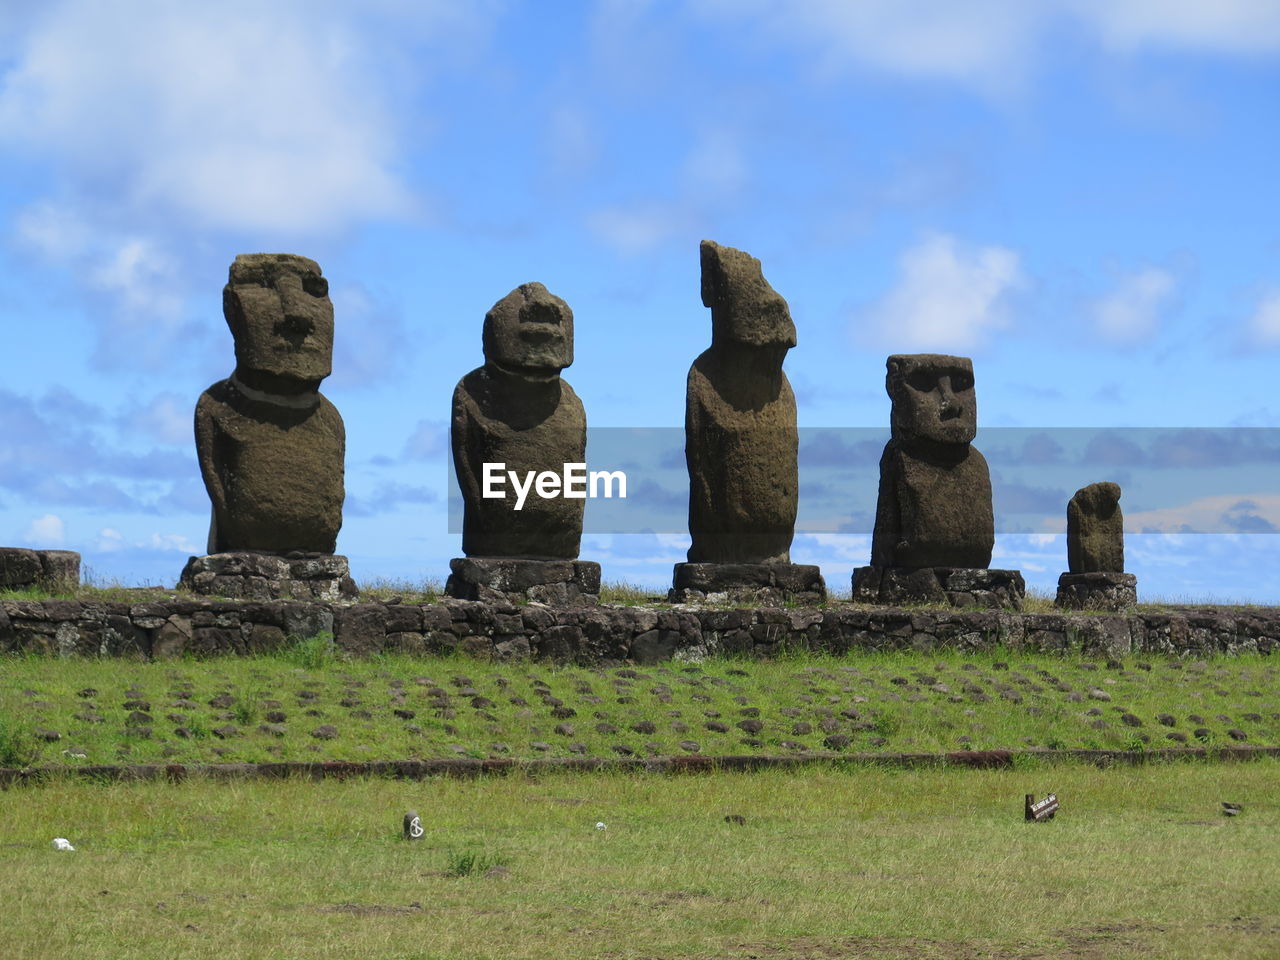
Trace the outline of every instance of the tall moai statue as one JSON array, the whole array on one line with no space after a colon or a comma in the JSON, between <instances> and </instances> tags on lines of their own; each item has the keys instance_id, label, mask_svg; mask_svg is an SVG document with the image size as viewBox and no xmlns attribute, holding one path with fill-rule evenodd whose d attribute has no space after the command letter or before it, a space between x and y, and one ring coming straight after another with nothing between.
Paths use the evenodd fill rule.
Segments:
<instances>
[{"instance_id":1,"label":"tall moai statue","mask_svg":"<svg viewBox=\"0 0 1280 960\"><path fill-rule=\"evenodd\" d=\"M1121 610L1136 605L1136 576L1124 572L1123 516L1119 504L1121 489L1118 483L1106 481L1091 484L1077 491L1067 505L1067 537L1068 571L1060 576L1055 604L1060 607L1075 609Z\"/></svg>"},{"instance_id":2,"label":"tall moai statue","mask_svg":"<svg viewBox=\"0 0 1280 960\"><path fill-rule=\"evenodd\" d=\"M451 438L454 465L463 500L463 551L467 557L453 559L445 593L462 599L591 602L599 593L600 569L597 563L578 560L585 499L562 496L563 490L546 497L530 486L522 498L510 478L525 479L548 471L563 476L566 464L585 462L586 420L583 405L560 371L573 363L573 313L568 304L536 282L523 284L496 303L485 316L483 334L484 365L467 374L457 385L452 399Z\"/></svg>"},{"instance_id":3,"label":"tall moai statue","mask_svg":"<svg viewBox=\"0 0 1280 960\"><path fill-rule=\"evenodd\" d=\"M817 566L790 563L798 496L798 438L796 400L783 368L784 356L798 342L787 302L763 277L760 261L746 252L705 240L700 245L702 302L712 313L712 344L692 363L687 380L685 453L690 481L688 563L676 564L670 600L728 599L821 601L826 588Z\"/></svg>"},{"instance_id":4,"label":"tall moai statue","mask_svg":"<svg viewBox=\"0 0 1280 960\"><path fill-rule=\"evenodd\" d=\"M880 460L880 481L870 565L853 571L853 599L857 602L900 604L931 602L1019 609L1026 589L1020 572L989 569L994 541L992 491L987 461L972 443L976 435L977 413L972 362L967 358L935 354L891 355L887 361L886 389L891 399L891 437Z\"/></svg>"},{"instance_id":5,"label":"tall moai statue","mask_svg":"<svg viewBox=\"0 0 1280 960\"><path fill-rule=\"evenodd\" d=\"M183 585L198 592L259 599L283 597L330 598L356 595L345 557L334 556L344 500L345 425L333 404L319 392L319 384L331 373L334 319L327 281L315 261L291 254L242 254L233 261L223 293L223 313L234 339L236 363L233 375L210 386L200 397L195 410L195 437L201 473L213 506L206 557L192 557L181 575Z\"/></svg>"}]
</instances>

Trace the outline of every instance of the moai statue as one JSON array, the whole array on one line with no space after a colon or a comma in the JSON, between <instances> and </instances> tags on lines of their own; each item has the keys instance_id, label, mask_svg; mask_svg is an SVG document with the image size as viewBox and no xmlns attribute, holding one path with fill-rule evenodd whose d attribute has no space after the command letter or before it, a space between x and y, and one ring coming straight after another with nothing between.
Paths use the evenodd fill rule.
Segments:
<instances>
[{"instance_id":1,"label":"moai statue","mask_svg":"<svg viewBox=\"0 0 1280 960\"><path fill-rule=\"evenodd\" d=\"M931 354L889 356L887 363L886 387L892 402L890 439L881 458L879 491L870 566L854 570L853 600L876 603L914 603L929 602L1019 608L1025 588L1020 572L988 569L995 539L991 483L987 461L972 444L978 426L972 362L968 358Z\"/></svg>"},{"instance_id":2,"label":"moai statue","mask_svg":"<svg viewBox=\"0 0 1280 960\"><path fill-rule=\"evenodd\" d=\"M1096 482L1078 490L1067 505L1067 534L1068 572L1060 575L1056 602L1058 606L1073 609L1121 610L1136 604L1136 576L1124 572L1123 518L1119 503L1122 488L1115 482Z\"/></svg>"},{"instance_id":3,"label":"moai statue","mask_svg":"<svg viewBox=\"0 0 1280 960\"><path fill-rule=\"evenodd\" d=\"M746 252L705 240L700 245L702 302L712 313L712 345L693 362L688 376L686 403L686 460L690 479L689 528L692 540L687 563L676 564L671 599L676 602L705 598L821 601L826 589L817 566L790 564L790 552L797 510L798 468L798 435L795 397L782 366L787 352L796 345L796 333L786 300L763 277L760 261Z\"/></svg>"},{"instance_id":4,"label":"moai statue","mask_svg":"<svg viewBox=\"0 0 1280 960\"><path fill-rule=\"evenodd\" d=\"M317 388L331 372L334 318L326 280L314 260L290 254L248 254L236 256L223 291L223 311L235 343L236 367L231 376L210 386L199 398L195 414L195 437L201 473L213 506L206 557L191 558L182 576L183 584L198 592L257 598L289 596L332 598L356 593L344 558L332 555L343 519L345 430L341 415Z\"/></svg>"},{"instance_id":5,"label":"moai statue","mask_svg":"<svg viewBox=\"0 0 1280 960\"><path fill-rule=\"evenodd\" d=\"M461 378L452 400L451 440L455 470L463 498L463 558L453 559L445 592L461 599L590 602L599 592L599 564L578 560L585 500L556 494L545 498L530 488L521 503L512 474L521 480L547 471L563 476L566 463L585 463L586 419L582 403L560 372L573 362L573 314L568 304L538 283L525 283L498 301L485 316L483 334L484 365ZM486 487L502 496L484 496Z\"/></svg>"}]
</instances>

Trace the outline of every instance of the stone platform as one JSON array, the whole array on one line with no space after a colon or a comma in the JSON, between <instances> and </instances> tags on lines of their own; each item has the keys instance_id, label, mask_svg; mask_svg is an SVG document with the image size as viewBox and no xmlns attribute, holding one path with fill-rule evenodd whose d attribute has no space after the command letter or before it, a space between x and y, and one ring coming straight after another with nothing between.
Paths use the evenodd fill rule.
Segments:
<instances>
[{"instance_id":1,"label":"stone platform","mask_svg":"<svg viewBox=\"0 0 1280 960\"><path fill-rule=\"evenodd\" d=\"M80 584L81 555L77 552L57 550L36 550L21 548L0 548L0 590L19 590L37 587L55 592L76 590Z\"/></svg>"},{"instance_id":2,"label":"stone platform","mask_svg":"<svg viewBox=\"0 0 1280 960\"><path fill-rule=\"evenodd\" d=\"M550 604L593 604L598 602L602 570L597 562L577 560L540 560L519 558L467 557L451 559L450 564L451 573L446 583L445 594L456 599L521 603L534 602Z\"/></svg>"},{"instance_id":3,"label":"stone platform","mask_svg":"<svg viewBox=\"0 0 1280 960\"><path fill-rule=\"evenodd\" d=\"M703 563L686 562L674 565L673 586L668 595L669 603L683 603L705 601L720 603L744 603L776 605L787 603L810 605L824 602L826 598L825 583L818 566L793 564Z\"/></svg>"},{"instance_id":4,"label":"stone platform","mask_svg":"<svg viewBox=\"0 0 1280 960\"><path fill-rule=\"evenodd\" d=\"M278 599L323 600L353 599L358 595L358 589L350 576L347 557L338 555L295 552L286 555L246 552L227 552L190 558L182 572L178 587L199 594L251 600L274 600Z\"/></svg>"},{"instance_id":5,"label":"stone platform","mask_svg":"<svg viewBox=\"0 0 1280 960\"><path fill-rule=\"evenodd\" d=\"M1131 609L1137 605L1136 578L1134 574L1118 572L1091 572L1087 573L1062 573L1059 579L1055 605L1065 609L1086 609L1116 611Z\"/></svg>"},{"instance_id":6,"label":"stone platform","mask_svg":"<svg viewBox=\"0 0 1280 960\"><path fill-rule=\"evenodd\" d=\"M974 606L1019 611L1025 596L1025 583L1019 570L938 567L918 568L884 568L867 566L855 569L852 578L852 600L856 603L897 606L930 603L944 603L954 607Z\"/></svg>"}]
</instances>

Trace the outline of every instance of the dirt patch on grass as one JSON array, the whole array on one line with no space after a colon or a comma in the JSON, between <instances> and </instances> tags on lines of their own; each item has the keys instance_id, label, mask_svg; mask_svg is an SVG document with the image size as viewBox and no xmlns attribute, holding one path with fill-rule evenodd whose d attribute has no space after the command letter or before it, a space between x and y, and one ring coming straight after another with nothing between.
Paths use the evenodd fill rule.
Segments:
<instances>
[{"instance_id":1,"label":"dirt patch on grass","mask_svg":"<svg viewBox=\"0 0 1280 960\"><path fill-rule=\"evenodd\" d=\"M1144 939L1164 929L1155 925L1109 924L1061 933L1054 944L1003 944L989 940L958 941L905 937L853 937L841 938L807 937L733 944L720 953L700 955L699 960L1105 960L1114 956L1117 946L1140 955L1150 952L1143 944ZM652 955L642 960L669 960L661 955Z\"/></svg>"}]
</instances>

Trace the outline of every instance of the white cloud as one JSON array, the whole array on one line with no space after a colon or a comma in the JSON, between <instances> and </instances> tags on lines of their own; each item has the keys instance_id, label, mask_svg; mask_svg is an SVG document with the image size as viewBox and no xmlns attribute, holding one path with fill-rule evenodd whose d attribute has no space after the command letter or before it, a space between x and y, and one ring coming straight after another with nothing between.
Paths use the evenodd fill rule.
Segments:
<instances>
[{"instance_id":1,"label":"white cloud","mask_svg":"<svg viewBox=\"0 0 1280 960\"><path fill-rule=\"evenodd\" d=\"M33 520L23 534L23 540L31 545L42 548L51 548L62 544L65 539L65 526L63 521L58 515L46 514Z\"/></svg>"},{"instance_id":2,"label":"white cloud","mask_svg":"<svg viewBox=\"0 0 1280 960\"><path fill-rule=\"evenodd\" d=\"M1022 283L1017 252L1002 246L963 248L952 235L930 234L902 254L899 261L900 275L897 286L871 307L858 324L874 339L902 351L964 349L978 345L988 332L1008 325L1005 300Z\"/></svg>"},{"instance_id":3,"label":"white cloud","mask_svg":"<svg viewBox=\"0 0 1280 960\"><path fill-rule=\"evenodd\" d=\"M176 552L191 555L200 555L205 552L203 547L198 547L182 534L168 534L152 533L148 538L135 544L138 548Z\"/></svg>"},{"instance_id":4,"label":"white cloud","mask_svg":"<svg viewBox=\"0 0 1280 960\"><path fill-rule=\"evenodd\" d=\"M1259 302L1257 309L1248 322L1248 331L1255 344L1262 346L1280 346L1280 290L1274 290L1266 293Z\"/></svg>"},{"instance_id":5,"label":"white cloud","mask_svg":"<svg viewBox=\"0 0 1280 960\"><path fill-rule=\"evenodd\" d=\"M1100 335L1110 341L1123 344L1139 342L1150 338L1158 331L1161 309L1168 304L1177 287L1176 278L1167 270L1155 267L1146 267L1122 279L1115 289L1094 303L1093 314L1095 326Z\"/></svg>"},{"instance_id":6,"label":"white cloud","mask_svg":"<svg viewBox=\"0 0 1280 960\"><path fill-rule=\"evenodd\" d=\"M132 433L142 433L152 440L167 444L186 446L192 442L193 432L193 419L192 410L195 402L172 392L164 392L157 395L144 405L135 408L122 415L118 422L123 429Z\"/></svg>"},{"instance_id":7,"label":"white cloud","mask_svg":"<svg viewBox=\"0 0 1280 960\"><path fill-rule=\"evenodd\" d=\"M313 16L299 3L207 5L132 3L125 13L110 4L71 0L56 5L34 27L0 89L0 129L8 132L4 139L46 156L80 182L92 180L113 191L120 200L217 228L301 231L326 230L360 218L398 215L413 202L393 171L398 131L384 91L374 82L377 51L363 48L361 33L337 16Z\"/></svg>"},{"instance_id":8,"label":"white cloud","mask_svg":"<svg viewBox=\"0 0 1280 960\"><path fill-rule=\"evenodd\" d=\"M1266 492L1206 496L1177 506L1125 513L1125 529L1159 532L1178 533L1187 529L1200 533L1271 533L1280 528L1280 495Z\"/></svg>"},{"instance_id":9,"label":"white cloud","mask_svg":"<svg viewBox=\"0 0 1280 960\"><path fill-rule=\"evenodd\" d=\"M546 147L550 168L555 175L567 177L581 177L595 167L599 160L600 150L597 137L586 111L579 107L563 104L552 109L548 120Z\"/></svg>"},{"instance_id":10,"label":"white cloud","mask_svg":"<svg viewBox=\"0 0 1280 960\"><path fill-rule=\"evenodd\" d=\"M919 0L910 4L895 0L745 0L696 0L693 9L714 17L752 18L759 24L761 37L794 40L815 49L814 67L828 75L845 72L851 67L863 67L895 74L960 81L993 91L1005 90L1028 61L1030 42L1044 7L1031 2L1009 4L1003 0L974 0L961 4L946 0Z\"/></svg>"},{"instance_id":11,"label":"white cloud","mask_svg":"<svg viewBox=\"0 0 1280 960\"><path fill-rule=\"evenodd\" d=\"M1017 91L1062 26L1073 21L1098 37L1106 50L1126 54L1149 48L1228 55L1280 52L1280 4L1267 0L988 0L913 0L690 0L694 12L710 19L749 21L763 43L787 42L807 48L818 71L831 76L858 67L895 75L957 82L999 97Z\"/></svg>"},{"instance_id":12,"label":"white cloud","mask_svg":"<svg viewBox=\"0 0 1280 960\"><path fill-rule=\"evenodd\" d=\"M80 215L68 208L48 201L39 201L21 210L14 221L15 234L20 241L44 256L56 260L63 260L78 256L86 250L90 241L90 228Z\"/></svg>"},{"instance_id":13,"label":"white cloud","mask_svg":"<svg viewBox=\"0 0 1280 960\"><path fill-rule=\"evenodd\" d=\"M658 204L625 206L615 206L598 210L588 216L587 225L599 237L624 255L634 255L650 251L676 235L691 232L693 217L673 206Z\"/></svg>"},{"instance_id":14,"label":"white cloud","mask_svg":"<svg viewBox=\"0 0 1280 960\"><path fill-rule=\"evenodd\" d=\"M739 193L749 180L748 164L738 139L728 130L720 127L701 131L697 142L684 161L683 170L684 178L691 191L697 195L730 196Z\"/></svg>"},{"instance_id":15,"label":"white cloud","mask_svg":"<svg viewBox=\"0 0 1280 960\"><path fill-rule=\"evenodd\" d=\"M1115 0L1106 3L1095 0L1069 0L1063 5L1096 29L1107 47L1125 52L1147 47L1225 54L1261 54L1280 50L1280 5L1271 0Z\"/></svg>"},{"instance_id":16,"label":"white cloud","mask_svg":"<svg viewBox=\"0 0 1280 960\"><path fill-rule=\"evenodd\" d=\"M111 528L103 528L100 532L94 547L96 552L102 553L119 551L125 547L123 535L118 531Z\"/></svg>"},{"instance_id":17,"label":"white cloud","mask_svg":"<svg viewBox=\"0 0 1280 960\"><path fill-rule=\"evenodd\" d=\"M406 442L403 454L404 458L414 460L430 460L444 453L448 446L448 427L443 421L419 420L413 432Z\"/></svg>"}]
</instances>

